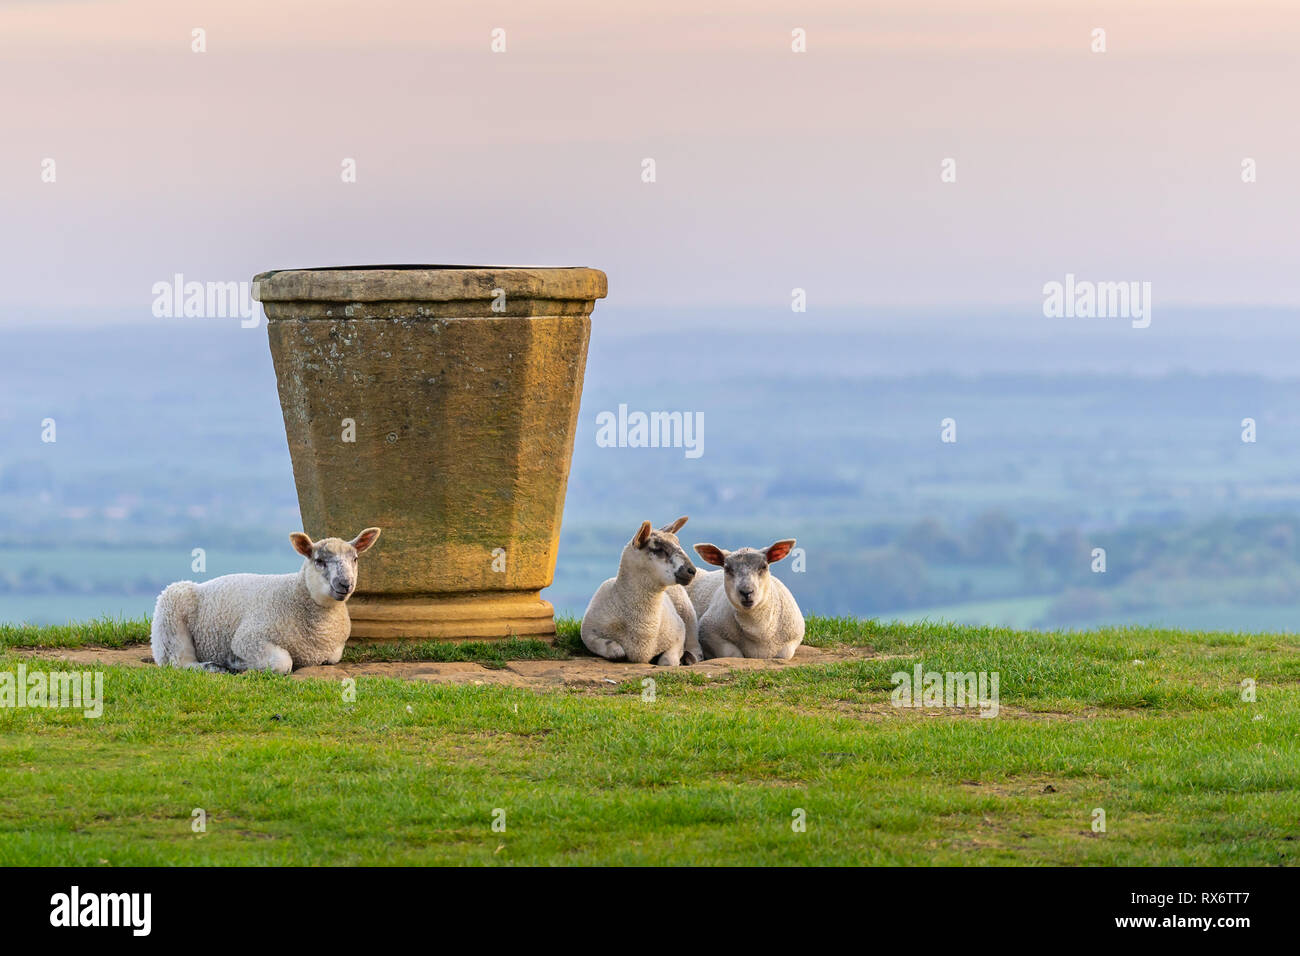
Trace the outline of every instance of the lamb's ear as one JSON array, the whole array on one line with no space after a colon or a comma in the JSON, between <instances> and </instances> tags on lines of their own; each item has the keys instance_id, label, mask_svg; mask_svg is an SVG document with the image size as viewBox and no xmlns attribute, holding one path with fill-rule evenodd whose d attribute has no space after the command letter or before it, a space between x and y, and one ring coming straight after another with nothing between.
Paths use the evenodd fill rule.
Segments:
<instances>
[{"instance_id":1,"label":"lamb's ear","mask_svg":"<svg viewBox=\"0 0 1300 956\"><path fill-rule=\"evenodd\" d=\"M652 525L650 521L646 520L642 524L633 538L631 543L638 548L644 548L649 541L652 530Z\"/></svg>"},{"instance_id":2,"label":"lamb's ear","mask_svg":"<svg viewBox=\"0 0 1300 956\"><path fill-rule=\"evenodd\" d=\"M767 548L765 552L768 563L775 563L786 557L796 544L795 539L785 539L776 542Z\"/></svg>"},{"instance_id":3,"label":"lamb's ear","mask_svg":"<svg viewBox=\"0 0 1300 956\"><path fill-rule=\"evenodd\" d=\"M672 523L661 528L661 531L668 533L676 534L688 521L688 516L682 516Z\"/></svg>"},{"instance_id":4,"label":"lamb's ear","mask_svg":"<svg viewBox=\"0 0 1300 956\"><path fill-rule=\"evenodd\" d=\"M381 529L374 527L366 529L350 542L351 546L356 550L358 554L363 553L371 547L380 535Z\"/></svg>"},{"instance_id":5,"label":"lamb's ear","mask_svg":"<svg viewBox=\"0 0 1300 956\"><path fill-rule=\"evenodd\" d=\"M705 562L719 567L724 566L727 552L709 543L700 543L694 545L694 549L697 553Z\"/></svg>"},{"instance_id":6,"label":"lamb's ear","mask_svg":"<svg viewBox=\"0 0 1300 956\"><path fill-rule=\"evenodd\" d=\"M309 536L302 532L290 533L289 539L294 548L297 552L305 557L311 557L313 550L313 543Z\"/></svg>"}]
</instances>

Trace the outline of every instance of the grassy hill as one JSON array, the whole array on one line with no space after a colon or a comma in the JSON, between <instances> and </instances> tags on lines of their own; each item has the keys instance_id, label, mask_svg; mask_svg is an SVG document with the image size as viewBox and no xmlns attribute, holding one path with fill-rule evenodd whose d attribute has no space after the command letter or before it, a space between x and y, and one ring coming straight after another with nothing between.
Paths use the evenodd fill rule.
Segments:
<instances>
[{"instance_id":1,"label":"grassy hill","mask_svg":"<svg viewBox=\"0 0 1300 956\"><path fill-rule=\"evenodd\" d=\"M337 681L256 675L229 676L138 667L105 667L103 717L86 720L79 711L0 707L0 865L553 863L1274 865L1300 862L1300 637L1142 629L1050 632L811 618L809 644L868 646L879 656L706 679L687 668L662 671L653 702L643 700L640 679L602 688L547 691L360 678L350 702ZM1001 712L990 720L969 709L891 706L892 674L918 664L926 671L998 672ZM129 644L147 639L147 621L133 620L57 628L0 628L0 672L38 666L19 647ZM575 621L565 620L557 647L536 643L439 645L445 659L486 659L579 654ZM1257 701L1242 700L1245 679L1256 681ZM195 809L206 813L206 832L191 829ZM394 656L429 654L431 646L407 646ZM349 647L351 660L380 652ZM1092 827L1103 809L1106 831Z\"/></svg>"}]
</instances>

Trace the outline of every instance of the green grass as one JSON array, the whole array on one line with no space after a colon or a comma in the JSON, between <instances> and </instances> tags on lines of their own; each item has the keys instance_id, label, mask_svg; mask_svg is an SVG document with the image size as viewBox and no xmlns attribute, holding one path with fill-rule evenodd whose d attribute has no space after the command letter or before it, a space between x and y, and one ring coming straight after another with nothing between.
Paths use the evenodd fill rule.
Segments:
<instances>
[{"instance_id":1,"label":"green grass","mask_svg":"<svg viewBox=\"0 0 1300 956\"><path fill-rule=\"evenodd\" d=\"M117 648L150 641L150 622L147 617L131 618L117 618L105 617L85 622L49 626L41 625L0 623L0 650L12 647L64 648L90 646Z\"/></svg>"},{"instance_id":2,"label":"green grass","mask_svg":"<svg viewBox=\"0 0 1300 956\"><path fill-rule=\"evenodd\" d=\"M1139 628L1054 632L813 618L808 643L867 645L895 659L870 658L709 678L687 667L658 673L653 703L643 700L639 680L603 690L533 691L494 685L441 685L361 677L350 701L339 681L105 667L103 717L89 720L75 711L0 707L0 864L77 864L765 863L1274 865L1300 861L1300 638ZM1001 716L890 707L891 674L919 663L927 670L999 672ZM147 638L147 621L0 631L0 671L14 670L14 646L123 645ZM575 621L565 620L556 647L528 642L405 647L486 662L579 653ZM1258 702L1241 701L1242 679L1257 681ZM195 807L207 812L206 833L190 829ZM1106 811L1106 833L1091 830L1095 808ZM491 829L495 810L505 810L505 833ZM790 827L797 810L806 812L806 833Z\"/></svg>"}]
</instances>

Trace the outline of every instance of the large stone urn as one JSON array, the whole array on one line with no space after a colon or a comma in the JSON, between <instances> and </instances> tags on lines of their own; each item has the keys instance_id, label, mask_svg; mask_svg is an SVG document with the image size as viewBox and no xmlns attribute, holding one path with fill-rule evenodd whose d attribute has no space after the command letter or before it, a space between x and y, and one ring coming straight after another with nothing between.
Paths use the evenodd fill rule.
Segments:
<instances>
[{"instance_id":1,"label":"large stone urn","mask_svg":"<svg viewBox=\"0 0 1300 956\"><path fill-rule=\"evenodd\" d=\"M353 639L496 638L514 635L554 635L553 608L538 592L552 583L595 300L606 295L605 273L587 268L440 266L351 267L267 272L254 278L253 296L263 302L304 529L310 536L352 536L369 525L383 528L378 544L360 560L359 589L349 603Z\"/></svg>"}]
</instances>

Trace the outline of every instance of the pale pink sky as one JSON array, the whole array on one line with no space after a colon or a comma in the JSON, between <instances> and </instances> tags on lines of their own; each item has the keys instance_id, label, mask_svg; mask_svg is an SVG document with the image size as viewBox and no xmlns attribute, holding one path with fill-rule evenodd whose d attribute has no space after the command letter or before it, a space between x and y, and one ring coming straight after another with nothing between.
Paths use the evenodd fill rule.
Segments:
<instances>
[{"instance_id":1,"label":"pale pink sky","mask_svg":"<svg viewBox=\"0 0 1300 956\"><path fill-rule=\"evenodd\" d=\"M594 265L609 272L611 301L641 305L783 305L796 285L808 289L809 304L1038 304L1043 283L1072 272L1088 279L1150 281L1160 302L1299 304L1300 138L1294 112L1300 81L1300 12L1294 3L1239 0L1144 2L733 2L700 9L690 2L176 2L172 0L0 0L0 302L8 319L37 304L149 309L152 284L180 272L196 280L246 279L267 268L371 262L514 262ZM489 52L492 28L506 28L508 53ZM792 28L808 30L808 53L790 52ZM1108 53L1089 52L1092 28L1106 29ZM1240 182L1242 158L1258 161L1258 183ZM641 158L656 159L658 182L640 182ZM343 158L357 159L358 183L340 182ZM956 158L958 182L940 183L940 162ZM192 28L207 30L207 53L190 52ZM41 183L41 161L57 161L57 183Z\"/></svg>"}]
</instances>

